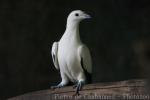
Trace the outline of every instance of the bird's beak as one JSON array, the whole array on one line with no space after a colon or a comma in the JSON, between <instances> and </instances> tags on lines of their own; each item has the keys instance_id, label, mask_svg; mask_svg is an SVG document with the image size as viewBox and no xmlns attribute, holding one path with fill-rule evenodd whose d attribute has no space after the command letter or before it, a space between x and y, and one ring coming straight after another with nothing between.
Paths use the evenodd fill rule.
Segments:
<instances>
[{"instance_id":1,"label":"bird's beak","mask_svg":"<svg viewBox=\"0 0 150 100\"><path fill-rule=\"evenodd\" d=\"M91 18L91 16L85 13L84 12L83 16L86 20L87 19Z\"/></svg>"}]
</instances>

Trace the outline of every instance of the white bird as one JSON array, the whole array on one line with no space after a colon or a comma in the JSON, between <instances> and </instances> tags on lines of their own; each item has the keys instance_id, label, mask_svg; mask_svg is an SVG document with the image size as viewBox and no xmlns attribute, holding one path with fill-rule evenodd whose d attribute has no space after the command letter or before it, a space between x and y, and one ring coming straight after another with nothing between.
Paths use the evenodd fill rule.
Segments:
<instances>
[{"instance_id":1,"label":"white bird","mask_svg":"<svg viewBox=\"0 0 150 100\"><path fill-rule=\"evenodd\" d=\"M52 86L52 88L59 88L67 85L70 81L77 84L74 86L76 89L76 94L80 95L79 94L80 89L81 90L83 84L88 83L91 81L92 65L90 52L87 46L85 44L84 45L80 39L79 30L79 26L80 22L84 19L90 18L90 15L89 15L84 12L80 10L75 10L70 13L67 19L67 22L66 29L62 37L58 42L54 42L52 46L51 55L52 53L53 62L56 68L56 69L60 70L60 73L62 81L56 86Z\"/></svg>"}]
</instances>

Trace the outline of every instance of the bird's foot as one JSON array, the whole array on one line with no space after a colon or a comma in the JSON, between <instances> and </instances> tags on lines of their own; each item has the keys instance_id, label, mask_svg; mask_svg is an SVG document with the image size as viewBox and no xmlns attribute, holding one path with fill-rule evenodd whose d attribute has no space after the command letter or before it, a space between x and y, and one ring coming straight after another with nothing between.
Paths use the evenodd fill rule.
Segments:
<instances>
[{"instance_id":1,"label":"bird's foot","mask_svg":"<svg viewBox=\"0 0 150 100\"><path fill-rule=\"evenodd\" d=\"M61 84L59 84L55 86L51 86L51 89L61 88L65 86L64 85L60 83Z\"/></svg>"},{"instance_id":2,"label":"bird's foot","mask_svg":"<svg viewBox=\"0 0 150 100\"><path fill-rule=\"evenodd\" d=\"M76 91L74 95L77 96L75 95L79 96L80 95L79 91L81 91L84 84L84 83L85 82L81 81L79 82L72 87L77 89L76 90Z\"/></svg>"}]
</instances>

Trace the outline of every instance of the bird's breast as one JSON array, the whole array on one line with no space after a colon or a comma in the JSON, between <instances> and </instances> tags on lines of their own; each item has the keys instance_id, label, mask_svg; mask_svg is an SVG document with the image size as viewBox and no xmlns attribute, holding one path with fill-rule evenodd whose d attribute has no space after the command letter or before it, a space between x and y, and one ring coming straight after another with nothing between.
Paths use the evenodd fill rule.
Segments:
<instances>
[{"instance_id":1,"label":"bird's breast","mask_svg":"<svg viewBox=\"0 0 150 100\"><path fill-rule=\"evenodd\" d=\"M59 58L60 57L68 61L71 60L74 61L75 59L76 57L77 59L77 50L78 46L70 43L68 41L68 44L63 44L61 45L60 43L58 51ZM70 61L70 62L71 62L72 61Z\"/></svg>"},{"instance_id":2,"label":"bird's breast","mask_svg":"<svg viewBox=\"0 0 150 100\"><path fill-rule=\"evenodd\" d=\"M78 51L77 53L78 46L77 44L73 44L69 42L67 43L61 43L59 44L58 55L59 64L62 70L67 74L68 74L68 76L73 78L74 76L75 78L81 69L79 68L81 68L79 59L78 58Z\"/></svg>"}]
</instances>

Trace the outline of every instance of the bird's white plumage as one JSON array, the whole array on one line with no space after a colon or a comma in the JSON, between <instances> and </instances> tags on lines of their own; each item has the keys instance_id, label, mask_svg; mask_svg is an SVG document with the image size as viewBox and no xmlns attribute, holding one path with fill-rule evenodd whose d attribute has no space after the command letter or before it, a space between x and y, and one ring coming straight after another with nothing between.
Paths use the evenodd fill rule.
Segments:
<instances>
[{"instance_id":1,"label":"bird's white plumage","mask_svg":"<svg viewBox=\"0 0 150 100\"><path fill-rule=\"evenodd\" d=\"M83 67L87 70L88 73L92 73L92 65L90 52L86 45L81 45L78 49L78 53L81 59L82 57L83 60L83 65L84 63Z\"/></svg>"},{"instance_id":2,"label":"bird's white plumage","mask_svg":"<svg viewBox=\"0 0 150 100\"><path fill-rule=\"evenodd\" d=\"M57 58L58 48L58 42L54 42L52 46L52 48L51 53L54 65L57 70L59 70L58 57Z\"/></svg>"},{"instance_id":3,"label":"bird's white plumage","mask_svg":"<svg viewBox=\"0 0 150 100\"><path fill-rule=\"evenodd\" d=\"M83 66L86 71L90 73L92 73L92 67L91 56L89 50L86 45L83 44L80 39L79 32L79 25L80 21L86 18L87 18L91 17L83 12L84 11L78 10L76 10L72 12L68 15L66 29L62 37L59 42L54 42L53 46L52 47L52 51L53 61L56 68L56 69L60 69L60 72L62 80L60 84L59 85L63 86L68 84L69 81L75 82L79 81L78 82L82 81L84 82L86 81L86 77L83 69L81 63L81 59L83 59ZM53 55L55 55L55 59L54 57Z\"/></svg>"}]
</instances>

